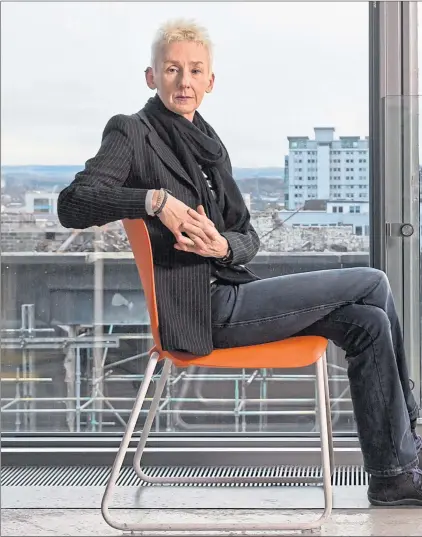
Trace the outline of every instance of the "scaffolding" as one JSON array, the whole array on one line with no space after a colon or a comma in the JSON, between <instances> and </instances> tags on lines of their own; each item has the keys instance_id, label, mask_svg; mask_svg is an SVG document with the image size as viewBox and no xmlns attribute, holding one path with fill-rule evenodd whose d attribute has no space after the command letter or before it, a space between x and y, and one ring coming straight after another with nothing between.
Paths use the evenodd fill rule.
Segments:
<instances>
[{"instance_id":1,"label":"scaffolding","mask_svg":"<svg viewBox=\"0 0 422 537\"><path fill-rule=\"evenodd\" d=\"M36 328L34 304L22 304L21 309L21 327L1 331L1 350L14 349L20 353L17 365L8 377L2 369L1 382L15 387L4 397L2 392L0 413L14 417L13 431L40 432L40 416L50 415L63 416L59 427L75 433L90 432L95 433L125 427L136 394L120 397L108 394L114 383L136 384L142 382L144 373L120 374L117 368L128 363L137 363L144 358L147 363L148 351L123 357L122 343L127 340L146 340L152 345L151 333L123 333L117 324L107 325L104 321L104 264L106 259L128 255L126 236L121 233L121 224L95 229L88 242L77 247L78 251L89 251L85 261L93 266L93 317L92 324L59 326L68 333L62 337L55 337L57 328ZM314 386L316 379L314 374L292 374L268 369L225 371L192 367L186 370L178 370L172 367L168 383L160 404L155 423L155 430L169 432L196 432L223 431L237 433L252 431L265 432L298 429L291 421L305 420L304 433L316 432L318 420ZM328 360L333 425L339 425L342 417L351 418L353 414L346 368L340 365L339 351L330 343ZM54 350L61 354L64 371L65 396L47 398L44 393L55 384L51 375L37 376L34 358L35 352L48 352ZM297 247L303 243L301 233L268 221L262 230L269 239L276 231L282 233L276 240L277 252L286 250L281 245L281 235L291 238L299 233ZM57 251L62 253L70 250L80 232L73 231L58 247ZM282 390L281 383L297 387L289 397L277 397ZM110 349L121 349L121 356L116 360L106 363ZM142 427L142 419L148 412L148 397L146 407L142 411L138 426ZM113 232L107 244L107 230ZM309 397L294 396L309 393ZM111 246L118 251L109 251ZM263 222L256 222L259 228Z\"/></svg>"},{"instance_id":2,"label":"scaffolding","mask_svg":"<svg viewBox=\"0 0 422 537\"><path fill-rule=\"evenodd\" d=\"M40 432L37 426L37 418L43 414L64 414L67 430L71 432L101 432L106 427L124 427L135 397L106 396L106 388L115 382L136 383L142 382L143 374L120 374L115 370L121 365L148 357L148 352L138 353L106 364L109 349L119 349L123 341L129 339L151 339L151 333L115 333L116 326L110 325L106 334L103 326L84 327L79 335L75 327L68 327L68 336L54 337L55 328L35 328L35 304L24 304L21 308L21 325L18 329L2 329L1 348L20 350L21 357L13 375L5 376L2 372L1 383L14 384L14 397L1 397L1 413L14 415L14 431ZM278 416L285 419L307 417L311 424L306 432L316 432L317 414L317 402L315 397L296 397L276 398L268 396L271 387L280 383L300 383L302 387L317 380L313 374L287 374L265 369L252 371L244 370L224 372L195 367L180 371L173 367L165 392L162 398L155 423L156 432L175 432L179 431L204 432L213 428L209 418L224 418L226 423L218 423L217 430L237 433L251 431L250 418L254 420L254 432L280 431L280 424L269 423L269 418ZM34 365L34 352L55 350L62 351L65 374L66 397L46 397L39 394L42 385L54 383L52 377L38 377ZM333 423L337 424L342 416L353 416L346 369L336 363L336 349L331 345L329 355L329 374ZM203 391L213 385L218 385L210 391L215 394L222 390L231 394L227 397L207 397ZM87 352L91 359L83 377L81 351ZM89 386L89 393L83 396L81 388L83 381ZM252 397L247 393L253 385L259 397ZM188 422L188 418L193 416L199 419L197 423ZM147 407L142 410L142 416L147 416ZM64 404L62 408L54 407L59 403Z\"/></svg>"}]
</instances>

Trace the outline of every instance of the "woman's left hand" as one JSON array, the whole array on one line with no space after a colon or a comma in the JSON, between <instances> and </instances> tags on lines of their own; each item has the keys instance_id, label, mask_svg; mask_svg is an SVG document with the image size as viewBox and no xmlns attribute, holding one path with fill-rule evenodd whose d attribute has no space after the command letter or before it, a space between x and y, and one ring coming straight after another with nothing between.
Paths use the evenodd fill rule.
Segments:
<instances>
[{"instance_id":1,"label":"woman's left hand","mask_svg":"<svg viewBox=\"0 0 422 537\"><path fill-rule=\"evenodd\" d=\"M215 227L213 223L206 215L202 204L197 210L189 209L188 213L194 219L195 223L183 223L180 227L180 232L177 237L177 243L174 245L175 249L196 254L205 257L222 258L226 256L228 252L228 242L226 238L221 235ZM211 240L206 244L199 235L203 233ZM184 232L188 237L181 235Z\"/></svg>"}]
</instances>

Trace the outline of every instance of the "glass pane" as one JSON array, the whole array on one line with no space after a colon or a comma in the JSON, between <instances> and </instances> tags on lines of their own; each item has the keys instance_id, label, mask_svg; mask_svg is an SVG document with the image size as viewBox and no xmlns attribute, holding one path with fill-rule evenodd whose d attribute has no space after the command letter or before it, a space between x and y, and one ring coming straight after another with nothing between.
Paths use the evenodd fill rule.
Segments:
<instances>
[{"instance_id":1,"label":"glass pane","mask_svg":"<svg viewBox=\"0 0 422 537\"><path fill-rule=\"evenodd\" d=\"M2 362L2 431L121 433L147 364L151 341L148 312L133 258L121 222L84 230L67 230L58 223L56 205L58 194L97 152L105 124L116 113L130 114L140 109L152 94L145 85L143 69L149 64L152 34L165 17L192 16L208 27L215 46L216 90L205 100L200 112L214 126L230 152L235 177L261 241L261 250L249 266L263 278L300 272L360 266L369 264L368 105L368 8L366 3L336 2L299 3L118 3L4 4L2 27L3 91L2 132ZM240 433L312 434L315 430L314 370L220 370L193 368L186 371L173 369L154 428L157 433ZM329 354L333 420L336 433L355 431L343 353L331 345Z\"/></svg>"}]
</instances>

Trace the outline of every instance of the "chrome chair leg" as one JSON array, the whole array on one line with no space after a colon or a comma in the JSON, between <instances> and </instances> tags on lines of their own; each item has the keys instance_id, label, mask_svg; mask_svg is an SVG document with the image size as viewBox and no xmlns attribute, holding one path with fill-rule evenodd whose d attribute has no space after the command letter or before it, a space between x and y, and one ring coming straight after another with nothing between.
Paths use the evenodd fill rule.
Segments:
<instances>
[{"instance_id":1,"label":"chrome chair leg","mask_svg":"<svg viewBox=\"0 0 422 537\"><path fill-rule=\"evenodd\" d=\"M326 359L326 353L320 358L316 364L316 371L318 391L318 407L320 419L321 455L323 475L323 485L325 502L325 506L323 514L317 522L319 528L328 519L331 514L333 505L332 486L332 470L333 466L332 449L332 435L329 403L327 409L327 400L329 401L327 364Z\"/></svg>"},{"instance_id":2,"label":"chrome chair leg","mask_svg":"<svg viewBox=\"0 0 422 537\"><path fill-rule=\"evenodd\" d=\"M133 463L135 471L139 478L146 482L153 484L175 484L179 485L186 484L234 484L243 483L247 484L264 483L276 484L301 483L318 484L323 483L323 478L310 476L308 477L245 477L243 476L235 477L160 477L147 475L141 468L141 460L146 441L156 413L161 396L167 380L171 365L170 359L166 361L161 377L158 383L154 397L135 455ZM326 370L326 353L320 358L325 362L324 370L327 375L327 380L324 384L324 392L319 392L326 397L327 413L327 419L329 419L329 442L332 450L331 418L330 407L330 399L328 381L328 373ZM332 476L334 469L333 465L331 474Z\"/></svg>"},{"instance_id":3,"label":"chrome chair leg","mask_svg":"<svg viewBox=\"0 0 422 537\"><path fill-rule=\"evenodd\" d=\"M172 364L170 360L166 359L161 375L157 383L154 395L142 432L134 457L133 466L136 473L143 481L151 483L157 482L157 480L152 477L145 474L141 467L141 460L148 437L157 411L164 388L168 379Z\"/></svg>"},{"instance_id":4,"label":"chrome chair leg","mask_svg":"<svg viewBox=\"0 0 422 537\"><path fill-rule=\"evenodd\" d=\"M329 384L328 370L327 355L325 352L322 358L323 362L324 386L324 392L326 400L327 421L328 437L330 453L330 473L333 478L335 468L335 460L334 455L333 436L332 423L331 410L331 406Z\"/></svg>"},{"instance_id":5,"label":"chrome chair leg","mask_svg":"<svg viewBox=\"0 0 422 537\"><path fill-rule=\"evenodd\" d=\"M158 360L158 353L153 353L147 365L143 380L135 400L128 422L112 467L111 473L102 499L101 510L103 518L109 525L115 529L125 531L129 531L132 529L125 523L121 523L114 520L111 515L109 510L109 506L113 490L115 486L137 422L143 404Z\"/></svg>"}]
</instances>

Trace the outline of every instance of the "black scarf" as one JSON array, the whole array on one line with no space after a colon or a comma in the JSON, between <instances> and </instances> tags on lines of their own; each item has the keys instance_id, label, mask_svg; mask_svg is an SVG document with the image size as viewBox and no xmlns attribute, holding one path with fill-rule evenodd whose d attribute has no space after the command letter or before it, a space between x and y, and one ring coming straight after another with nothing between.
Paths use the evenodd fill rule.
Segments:
<instances>
[{"instance_id":1,"label":"black scarf","mask_svg":"<svg viewBox=\"0 0 422 537\"><path fill-rule=\"evenodd\" d=\"M204 206L205 213L214 224L219 232L230 231L245 233L248 229L250 216L240 191L231 173L231 167L227 151L216 133L197 111L192 122L166 108L157 94L147 102L144 111L151 124L162 140L174 153L199 193L200 198L198 202ZM257 279L250 271L241 267L223 267L215 259L212 263L212 273L217 277L232 283L240 283ZM210 190L202 171L207 175L211 182L216 196Z\"/></svg>"},{"instance_id":2,"label":"black scarf","mask_svg":"<svg viewBox=\"0 0 422 537\"><path fill-rule=\"evenodd\" d=\"M174 153L199 193L200 198L199 202L203 205L208 218L213 221L219 232L230 231L245 232L249 221L249 215L241 194L230 172L231 168L227 151L211 126L196 111L192 122L166 108L157 94L148 101L144 109L148 119L160 137ZM211 192L202 173L201 168L211 181L216 197Z\"/></svg>"}]
</instances>

